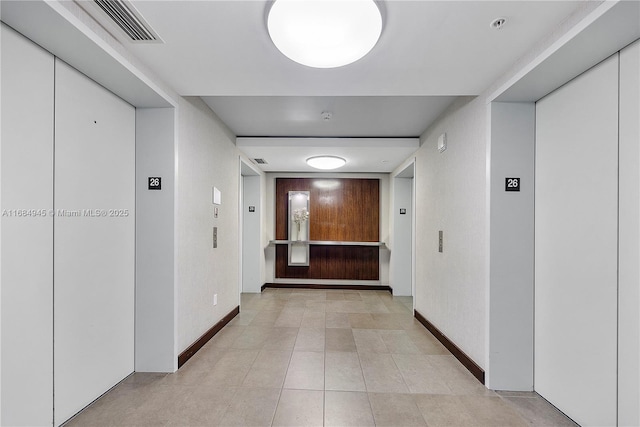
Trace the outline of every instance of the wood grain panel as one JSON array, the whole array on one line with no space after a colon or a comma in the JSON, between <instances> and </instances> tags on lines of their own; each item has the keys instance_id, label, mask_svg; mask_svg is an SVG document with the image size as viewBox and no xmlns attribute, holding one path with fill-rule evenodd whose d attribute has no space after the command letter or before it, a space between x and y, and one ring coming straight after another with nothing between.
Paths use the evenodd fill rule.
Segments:
<instances>
[{"instance_id":1,"label":"wood grain panel","mask_svg":"<svg viewBox=\"0 0 640 427\"><path fill-rule=\"evenodd\" d=\"M310 240L360 242L379 242L379 179L282 178L276 178L276 240L287 240L289 223L288 210L288 191L310 191ZM288 267L287 245L276 245L276 278L324 279L345 280L379 280L379 247L343 246L329 246L311 245L309 267Z\"/></svg>"},{"instance_id":2,"label":"wood grain panel","mask_svg":"<svg viewBox=\"0 0 640 427\"><path fill-rule=\"evenodd\" d=\"M288 236L288 191L310 191L310 240L379 242L379 179L333 179L311 178L277 178L276 183L276 239L286 240Z\"/></svg>"},{"instance_id":3,"label":"wood grain panel","mask_svg":"<svg viewBox=\"0 0 640 427\"><path fill-rule=\"evenodd\" d=\"M391 287L387 285L349 284L332 284L310 283L265 283L261 288L261 292L268 288L298 289L329 289L334 290L338 289L343 290L364 290L383 291L387 291L393 295L393 291Z\"/></svg>"},{"instance_id":4,"label":"wood grain panel","mask_svg":"<svg viewBox=\"0 0 640 427\"><path fill-rule=\"evenodd\" d=\"M289 222L288 213L288 192L296 190L301 191L308 191L309 184L306 179L292 179L276 178L276 199L275 203L276 207L276 240L288 240L288 226Z\"/></svg>"},{"instance_id":5,"label":"wood grain panel","mask_svg":"<svg viewBox=\"0 0 640 427\"><path fill-rule=\"evenodd\" d=\"M362 246L336 246L310 245L310 261L308 267L294 266L288 266L288 260L287 245L276 245L276 278L313 279L356 280L379 280L379 248Z\"/></svg>"}]
</instances>

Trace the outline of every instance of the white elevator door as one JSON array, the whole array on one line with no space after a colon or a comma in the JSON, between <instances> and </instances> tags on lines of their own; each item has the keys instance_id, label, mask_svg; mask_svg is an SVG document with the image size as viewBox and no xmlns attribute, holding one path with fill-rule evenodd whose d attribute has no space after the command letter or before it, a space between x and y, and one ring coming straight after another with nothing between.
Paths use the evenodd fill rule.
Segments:
<instances>
[{"instance_id":1,"label":"white elevator door","mask_svg":"<svg viewBox=\"0 0 640 427\"><path fill-rule=\"evenodd\" d=\"M56 60L55 81L55 160L54 206L57 212L54 222L54 406L56 426L62 423L132 372L134 368L134 296L135 116L134 108L60 60Z\"/></svg>"},{"instance_id":2,"label":"white elevator door","mask_svg":"<svg viewBox=\"0 0 640 427\"><path fill-rule=\"evenodd\" d=\"M611 426L616 424L617 271L618 183L618 58L616 54L539 101L536 106L535 283L535 390L582 426Z\"/></svg>"}]
</instances>

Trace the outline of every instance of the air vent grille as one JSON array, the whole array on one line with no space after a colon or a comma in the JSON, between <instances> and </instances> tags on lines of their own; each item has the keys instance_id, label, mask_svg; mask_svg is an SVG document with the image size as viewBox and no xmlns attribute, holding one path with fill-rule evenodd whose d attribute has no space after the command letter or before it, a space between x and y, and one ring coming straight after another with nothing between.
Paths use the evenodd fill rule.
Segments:
<instances>
[{"instance_id":1,"label":"air vent grille","mask_svg":"<svg viewBox=\"0 0 640 427\"><path fill-rule=\"evenodd\" d=\"M261 158L255 158L253 159L256 164L267 164L267 161Z\"/></svg>"},{"instance_id":2,"label":"air vent grille","mask_svg":"<svg viewBox=\"0 0 640 427\"><path fill-rule=\"evenodd\" d=\"M97 5L134 41L147 41L152 42L158 40L158 38L141 17L135 15L131 7L123 0L94 0Z\"/></svg>"}]
</instances>

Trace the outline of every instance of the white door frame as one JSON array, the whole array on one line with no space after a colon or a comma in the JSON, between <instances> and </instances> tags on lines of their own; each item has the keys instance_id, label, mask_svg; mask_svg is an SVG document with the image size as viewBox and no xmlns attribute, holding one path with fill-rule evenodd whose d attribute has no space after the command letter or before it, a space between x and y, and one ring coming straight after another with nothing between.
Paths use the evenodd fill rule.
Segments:
<instances>
[{"instance_id":1,"label":"white door frame","mask_svg":"<svg viewBox=\"0 0 640 427\"><path fill-rule=\"evenodd\" d=\"M244 207L245 196L244 193L244 177L249 176L261 176L262 172L253 165L247 160L240 156L239 161L239 214L239 261L239 294L243 293L244 271L245 265L243 254L245 249L244 244L245 228L245 221L244 221L246 213ZM262 207L260 203L257 209L259 215L262 216ZM262 236L262 221L260 221L260 236ZM257 190L262 193L262 187ZM262 197L262 194L259 195L259 201Z\"/></svg>"},{"instance_id":2,"label":"white door frame","mask_svg":"<svg viewBox=\"0 0 640 427\"><path fill-rule=\"evenodd\" d=\"M393 246L395 246L397 241L395 234L395 222L393 220L396 210L401 207L396 205L395 188L396 179L411 179L411 207L409 212L411 224L411 253L410 257L411 263L411 295L413 298L414 309L415 308L416 262L415 256L416 252L415 247L416 241L415 234L416 226L415 203L416 205L415 168L415 158L411 158L400 171L392 175L392 184L394 187L394 194L392 202L392 213L391 211L392 224ZM391 275L395 276L394 268L392 267Z\"/></svg>"}]
</instances>

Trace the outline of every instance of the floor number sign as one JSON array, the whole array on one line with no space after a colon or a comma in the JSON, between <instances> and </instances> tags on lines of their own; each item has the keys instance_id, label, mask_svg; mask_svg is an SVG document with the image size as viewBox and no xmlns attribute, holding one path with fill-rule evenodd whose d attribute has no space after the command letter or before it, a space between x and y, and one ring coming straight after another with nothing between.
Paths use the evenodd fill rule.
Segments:
<instances>
[{"instance_id":1,"label":"floor number sign","mask_svg":"<svg viewBox=\"0 0 640 427\"><path fill-rule=\"evenodd\" d=\"M505 191L512 191L519 192L520 190L520 178L506 178L505 187Z\"/></svg>"},{"instance_id":2,"label":"floor number sign","mask_svg":"<svg viewBox=\"0 0 640 427\"><path fill-rule=\"evenodd\" d=\"M149 177L148 180L148 189L151 190L161 190L161 177Z\"/></svg>"}]
</instances>

